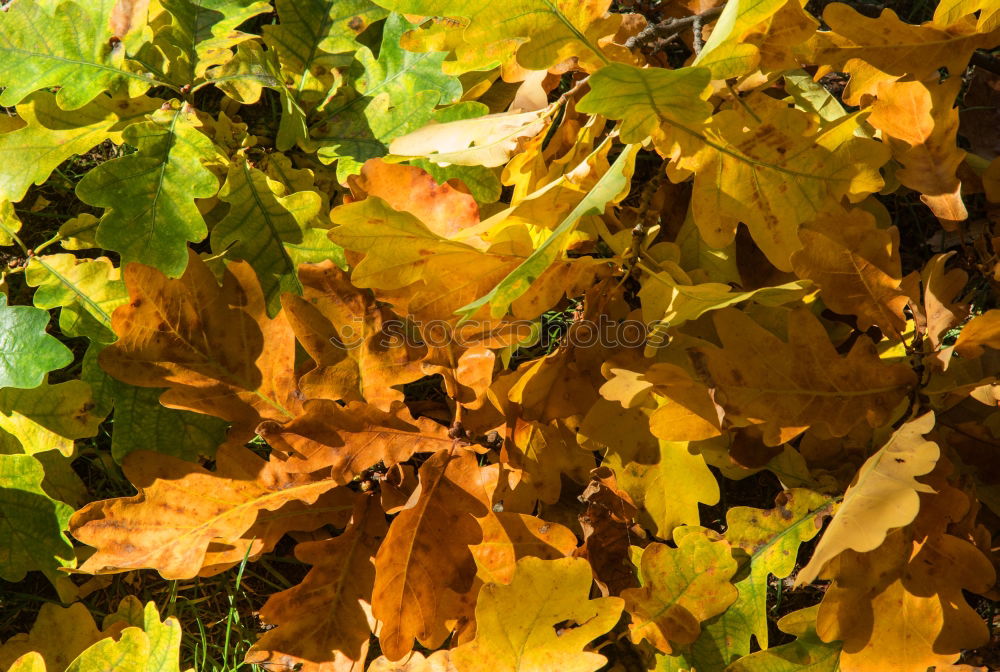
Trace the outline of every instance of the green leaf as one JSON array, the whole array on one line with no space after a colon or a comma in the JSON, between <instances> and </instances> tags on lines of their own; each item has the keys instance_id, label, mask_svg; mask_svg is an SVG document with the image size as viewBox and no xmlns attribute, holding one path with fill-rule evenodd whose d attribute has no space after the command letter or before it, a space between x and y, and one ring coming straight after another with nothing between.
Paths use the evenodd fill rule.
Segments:
<instances>
[{"instance_id":1,"label":"green leaf","mask_svg":"<svg viewBox=\"0 0 1000 672\"><path fill-rule=\"evenodd\" d=\"M21 581L29 570L51 570L75 565L75 556L72 545L65 534L73 508L62 502L51 499L41 487L44 476L42 464L31 455L0 455L0 578L14 582Z\"/></svg>"},{"instance_id":2,"label":"green leaf","mask_svg":"<svg viewBox=\"0 0 1000 672\"><path fill-rule=\"evenodd\" d=\"M364 160L387 154L387 143L394 138L423 126L433 118L436 105L455 103L462 94L462 86L457 78L444 74L441 69L444 53L415 53L403 50L400 45L401 35L413 26L398 14L391 14L383 25L383 39L377 60L367 47L362 47L354 54L364 71L354 74L352 87L345 86L330 103L322 108L322 120L313 126L312 139L317 146L319 158L327 164L337 160L337 178L342 181L349 175L358 173Z\"/></svg>"},{"instance_id":3,"label":"green leaf","mask_svg":"<svg viewBox=\"0 0 1000 672\"><path fill-rule=\"evenodd\" d=\"M146 86L163 83L148 75L131 71L125 63L125 44L114 40L107 20L114 0L87 0L86 5L67 0L50 13L34 0L19 0L0 14L0 88L7 87L0 95L0 105L12 106L20 102L30 93L53 86L60 87L55 100L65 110L80 109L105 90L115 91L132 79Z\"/></svg>"},{"instance_id":4,"label":"green leaf","mask_svg":"<svg viewBox=\"0 0 1000 672\"><path fill-rule=\"evenodd\" d=\"M284 196L285 189L281 183L270 179L261 171L250 166L246 159L237 159L231 164L226 182L219 193L219 199L230 205L229 213L212 229L211 244L214 252L250 262L258 275L270 314L276 314L280 308L280 295L284 292L301 293L301 285L297 278L295 265L284 243L302 243L306 224L320 213L321 197L316 191L301 191Z\"/></svg>"},{"instance_id":5,"label":"green leaf","mask_svg":"<svg viewBox=\"0 0 1000 672\"><path fill-rule=\"evenodd\" d=\"M492 317L497 318L505 315L514 301L528 290L533 282L553 263L561 252L568 237L575 229L581 218L587 215L599 215L603 213L607 205L622 198L628 190L639 145L628 145L624 149L605 174L600 177L593 187L531 255L508 275L487 295L460 308L456 313L467 319L486 304L490 304ZM603 151L601 146L594 153Z\"/></svg>"},{"instance_id":6,"label":"green leaf","mask_svg":"<svg viewBox=\"0 0 1000 672\"><path fill-rule=\"evenodd\" d=\"M693 133L695 128L704 123L712 115L712 107L706 100L711 92L711 74L706 68L683 68L676 70L657 68L642 69L616 62L596 72L589 79L590 90L578 103L577 110L591 114L599 114L612 119L623 120L620 131L622 141L637 143L652 135L656 141L664 131L660 127L664 123Z\"/></svg>"},{"instance_id":7,"label":"green leaf","mask_svg":"<svg viewBox=\"0 0 1000 672\"><path fill-rule=\"evenodd\" d=\"M270 49L276 51L283 71L291 80L292 97L298 102L317 102L328 95L334 82L334 69L346 63L344 57L332 55L357 50L360 45L353 39L374 22L384 18L389 13L368 0L276 0L276 7L280 23L263 27L263 39Z\"/></svg>"},{"instance_id":8,"label":"green leaf","mask_svg":"<svg viewBox=\"0 0 1000 672\"><path fill-rule=\"evenodd\" d=\"M117 339L111 327L111 315L114 309L126 302L128 298L124 283L120 278L120 273L106 257L95 259L77 259L74 254L62 254L31 257L24 276L29 286L38 287L33 296L33 302L36 307L48 310L61 307L59 320L60 330L68 336L83 336L95 341L109 343Z\"/></svg>"},{"instance_id":9,"label":"green leaf","mask_svg":"<svg viewBox=\"0 0 1000 672\"><path fill-rule=\"evenodd\" d=\"M836 672L840 669L841 644L836 642L831 644L822 641L816 633L816 616L820 605L816 605L789 614L781 618L776 625L781 630L798 638L793 642L753 653L737 661L725 668L725 672Z\"/></svg>"},{"instance_id":10,"label":"green leaf","mask_svg":"<svg viewBox=\"0 0 1000 672\"><path fill-rule=\"evenodd\" d=\"M5 166L0 171L0 200L21 201L32 183L42 185L58 165L75 154L83 154L110 137L114 128L121 122L134 119L157 107L160 102L150 98L128 99L113 99L103 96L84 106L71 112L61 109L56 103L56 96L47 92L38 92L16 107L18 115L27 124L22 128L0 135L0 156L18 156L18 166Z\"/></svg>"},{"instance_id":11,"label":"green leaf","mask_svg":"<svg viewBox=\"0 0 1000 672\"><path fill-rule=\"evenodd\" d=\"M73 360L72 352L54 337L45 332L50 317L46 311L27 306L7 306L7 296L0 293L0 387L31 388L39 386L50 371L69 365Z\"/></svg>"},{"instance_id":12,"label":"green leaf","mask_svg":"<svg viewBox=\"0 0 1000 672\"><path fill-rule=\"evenodd\" d=\"M20 453L33 454L56 449L67 457L74 451L74 440L95 436L104 417L95 407L90 386L82 380L71 380L54 385L44 384L34 388L25 390L10 388L0 390L0 428L15 438L21 445Z\"/></svg>"},{"instance_id":13,"label":"green leaf","mask_svg":"<svg viewBox=\"0 0 1000 672\"><path fill-rule=\"evenodd\" d=\"M273 11L268 0L162 0L163 6L173 18L172 24L163 31L163 40L179 52L177 56L168 53L171 75L179 81L189 84L203 77L209 67L220 65L232 59L231 47L252 39L254 35L237 30L238 26L257 15Z\"/></svg>"},{"instance_id":14,"label":"green leaf","mask_svg":"<svg viewBox=\"0 0 1000 672\"><path fill-rule=\"evenodd\" d=\"M701 51L691 65L706 67L711 70L713 79L727 79L751 72L760 60L758 47L743 42L742 38L753 28L771 17L785 4L787 0L729 0Z\"/></svg>"},{"instance_id":15,"label":"green leaf","mask_svg":"<svg viewBox=\"0 0 1000 672\"><path fill-rule=\"evenodd\" d=\"M213 197L218 189L218 178L202 164L215 156L216 150L211 140L199 130L196 112L186 104L181 110L159 110L149 121L129 126L124 133L125 142L138 148L139 152L98 165L77 184L77 196L88 204L107 208L97 233L97 241L101 246L120 253L123 265L135 261L155 267L172 276L179 276L187 265L187 243L201 241L207 235L207 226L195 203L195 199Z\"/></svg>"},{"instance_id":16,"label":"green leaf","mask_svg":"<svg viewBox=\"0 0 1000 672\"><path fill-rule=\"evenodd\" d=\"M458 61L479 61L477 69L487 69L506 61L516 49L518 64L529 70L544 70L575 55L585 69L592 71L608 64L608 60L597 46L598 38L614 33L617 27L618 17L602 20L610 4L606 1L556 0L512 0L505 2L490 0L378 0L378 4L397 12L426 16L467 18L453 29L461 31L463 44L457 51ZM494 57L483 63L484 54Z\"/></svg>"},{"instance_id":17,"label":"green leaf","mask_svg":"<svg viewBox=\"0 0 1000 672\"><path fill-rule=\"evenodd\" d=\"M113 670L126 670L140 672L180 672L179 658L182 633L180 625L176 618L170 617L161 621L153 601L147 603L144 610L142 627L126 627L117 639L108 636L85 650L67 667L66 672L109 672Z\"/></svg>"},{"instance_id":18,"label":"green leaf","mask_svg":"<svg viewBox=\"0 0 1000 672\"><path fill-rule=\"evenodd\" d=\"M769 575L785 580L795 567L799 545L816 536L821 526L823 517L830 512L831 498L809 490L795 488L778 495L775 509L764 510L747 507L733 507L726 513L727 529L725 537L734 547L743 550L749 557L750 574L736 584L740 594L739 600L731 609L743 616L761 648L768 647L768 632L766 603Z\"/></svg>"},{"instance_id":19,"label":"green leaf","mask_svg":"<svg viewBox=\"0 0 1000 672\"><path fill-rule=\"evenodd\" d=\"M328 230L312 227L305 229L302 241L298 243L286 243L285 248L297 269L301 264L318 263L328 259L332 261L341 269L346 270L348 266L342 247L332 242L328 236Z\"/></svg>"}]
</instances>

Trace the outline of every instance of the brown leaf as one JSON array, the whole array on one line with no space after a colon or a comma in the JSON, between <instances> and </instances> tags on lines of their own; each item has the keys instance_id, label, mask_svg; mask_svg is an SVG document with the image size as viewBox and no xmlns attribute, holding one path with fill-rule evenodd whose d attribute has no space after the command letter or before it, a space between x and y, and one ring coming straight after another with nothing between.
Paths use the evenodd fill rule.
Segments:
<instances>
[{"instance_id":1,"label":"brown leaf","mask_svg":"<svg viewBox=\"0 0 1000 672\"><path fill-rule=\"evenodd\" d=\"M375 496L358 498L351 525L340 536L326 540L299 544L295 551L296 558L313 566L299 585L271 596L260 611L261 621L278 626L264 633L247 654L246 662L259 664L270 669L320 670L322 664L334 661L337 653L350 660L363 662L371 629L369 604L375 579L373 558L387 530L385 517Z\"/></svg>"},{"instance_id":2,"label":"brown leaf","mask_svg":"<svg viewBox=\"0 0 1000 672\"><path fill-rule=\"evenodd\" d=\"M154 268L136 263L127 265L124 274L131 301L114 311L112 325L120 340L101 351L99 361L102 368L114 377L135 386L168 388L160 398L165 406L214 415L232 423L231 438L244 441L262 420L284 421L290 419L299 407L293 380L294 335L281 313L272 321L266 317L261 289L248 263L228 264L221 288L204 262L193 251L183 277L173 280Z\"/></svg>"},{"instance_id":3,"label":"brown leaf","mask_svg":"<svg viewBox=\"0 0 1000 672\"><path fill-rule=\"evenodd\" d=\"M376 579L372 603L373 615L382 622L379 639L383 653L391 660L399 660L412 649L414 637L428 648L437 648L447 635L446 620L464 615L455 611L454 602L471 588L476 571L474 559L469 547L481 542L482 534L475 518L487 515L489 505L474 454L454 448L437 452L421 466L419 474L420 483L411 506L401 512L393 522L375 558Z\"/></svg>"},{"instance_id":4,"label":"brown leaf","mask_svg":"<svg viewBox=\"0 0 1000 672\"><path fill-rule=\"evenodd\" d=\"M388 468L405 461L418 452L436 452L450 447L453 443L445 427L427 418L413 419L402 402L395 402L388 412L360 402L351 402L344 406L332 401L318 399L305 402L303 413L284 425L271 422L261 423L257 432L285 456L280 458L286 470L297 473L318 475L344 484L381 461Z\"/></svg>"},{"instance_id":5,"label":"brown leaf","mask_svg":"<svg viewBox=\"0 0 1000 672\"><path fill-rule=\"evenodd\" d=\"M973 152L984 158L991 160L1000 156L1000 75L979 67L975 67L963 98L963 107L960 111L960 134L969 141Z\"/></svg>"},{"instance_id":6,"label":"brown leaf","mask_svg":"<svg viewBox=\"0 0 1000 672\"><path fill-rule=\"evenodd\" d=\"M921 275L924 290L923 295L923 317L926 323L926 335L935 349L940 348L945 332L960 323L968 313L968 305L954 302L968 281L968 274L958 267L945 271L945 264L956 252L936 255L925 265Z\"/></svg>"},{"instance_id":7,"label":"brown leaf","mask_svg":"<svg viewBox=\"0 0 1000 672\"><path fill-rule=\"evenodd\" d=\"M640 527L631 525L638 512L628 495L618 489L613 473L604 466L594 471L593 479L580 498L588 507L578 518L583 531L583 544L575 552L575 556L587 559L593 570L595 579L603 595L618 595L624 590L638 585L636 573L629 559L629 546L642 544L644 540Z\"/></svg>"}]
</instances>

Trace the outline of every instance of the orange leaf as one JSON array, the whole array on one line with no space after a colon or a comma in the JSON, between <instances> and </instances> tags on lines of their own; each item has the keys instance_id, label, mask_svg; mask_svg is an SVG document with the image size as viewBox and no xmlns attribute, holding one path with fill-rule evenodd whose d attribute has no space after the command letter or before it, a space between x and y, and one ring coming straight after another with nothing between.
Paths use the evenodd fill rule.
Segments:
<instances>
[{"instance_id":1,"label":"orange leaf","mask_svg":"<svg viewBox=\"0 0 1000 672\"><path fill-rule=\"evenodd\" d=\"M261 609L260 616L264 622L277 626L262 635L247 654L246 662L268 667L277 666L319 672L321 664L333 662L338 656L363 663L371 630L369 604L376 574L372 560L386 531L386 519L374 496L358 498L352 523L343 534L332 539L298 544L295 551L296 558L313 566L299 585L272 595Z\"/></svg>"},{"instance_id":2,"label":"orange leaf","mask_svg":"<svg viewBox=\"0 0 1000 672\"><path fill-rule=\"evenodd\" d=\"M489 506L475 455L460 449L440 450L424 463L419 472L420 483L411 507L402 511L393 522L375 558L376 579L372 603L373 615L382 622L379 639L383 653L391 660L399 660L412 649L414 637L427 648L437 648L449 633L444 621L462 615L453 603L471 588L476 571L474 558L468 546L481 543L482 534L475 518L486 515Z\"/></svg>"},{"instance_id":3,"label":"orange leaf","mask_svg":"<svg viewBox=\"0 0 1000 672\"><path fill-rule=\"evenodd\" d=\"M217 416L232 423L232 439L246 439L262 420L288 421L298 408L293 381L294 337L283 315L268 321L260 287L248 263L230 263L223 275L223 284L220 288L210 270L193 251L183 277L173 280L154 268L136 263L126 266L124 276L131 300L113 313L112 327L120 339L100 352L100 366L117 379L142 387L167 387L160 400L166 406Z\"/></svg>"},{"instance_id":4,"label":"orange leaf","mask_svg":"<svg viewBox=\"0 0 1000 672\"><path fill-rule=\"evenodd\" d=\"M71 532L79 540L98 549L78 570L98 574L123 572L131 569L152 568L168 579L192 578L201 572L211 546L238 543L257 521L261 512L275 511L294 501L312 502L337 485L334 481L309 479L284 472L275 462L265 462L243 447L227 445L218 450L216 471L211 472L195 464L166 455L136 451L126 457L123 466L126 475L140 492L135 496L93 502L75 513L70 521ZM239 563L245 549L241 549L230 564ZM273 544L286 531L287 527L271 539Z\"/></svg>"}]
</instances>

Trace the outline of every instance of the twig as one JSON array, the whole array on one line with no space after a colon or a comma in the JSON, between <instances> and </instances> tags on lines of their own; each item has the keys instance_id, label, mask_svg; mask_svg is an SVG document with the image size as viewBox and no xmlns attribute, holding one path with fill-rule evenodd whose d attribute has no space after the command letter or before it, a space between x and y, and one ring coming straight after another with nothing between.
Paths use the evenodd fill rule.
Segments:
<instances>
[{"instance_id":1,"label":"twig","mask_svg":"<svg viewBox=\"0 0 1000 672\"><path fill-rule=\"evenodd\" d=\"M725 5L709 9L699 14L678 18L670 18L658 23L648 25L640 32L626 41L625 46L630 49L640 48L658 40L670 41L676 38L689 27L693 27L695 31L696 52L700 50L701 37L700 30L702 23L720 15Z\"/></svg>"}]
</instances>

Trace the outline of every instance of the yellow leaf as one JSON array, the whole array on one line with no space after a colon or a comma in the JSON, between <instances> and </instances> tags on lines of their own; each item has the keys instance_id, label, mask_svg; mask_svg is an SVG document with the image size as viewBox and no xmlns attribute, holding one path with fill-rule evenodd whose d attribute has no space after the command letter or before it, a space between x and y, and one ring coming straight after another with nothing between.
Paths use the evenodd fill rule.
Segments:
<instances>
[{"instance_id":1,"label":"yellow leaf","mask_svg":"<svg viewBox=\"0 0 1000 672\"><path fill-rule=\"evenodd\" d=\"M897 339L907 324L903 312L908 300L901 287L902 275L899 251L899 233L895 227L885 230L877 228L874 217L863 209L856 208L851 210L824 216L802 228L798 234L804 246L792 256L792 266L799 277L811 280L820 288L823 302L834 312L858 316L858 330L865 331L875 324L888 337Z\"/></svg>"},{"instance_id":2,"label":"yellow leaf","mask_svg":"<svg viewBox=\"0 0 1000 672\"><path fill-rule=\"evenodd\" d=\"M501 4L486 0L381 0L380 5L397 12L438 17L461 17L465 19L449 30L461 33L461 43L452 37L459 62L480 60L484 51L491 56L491 63L481 64L477 69L485 69L506 61L516 49L518 63L528 70L545 70L571 57L578 57L581 66L590 71L598 69L609 62L597 45L598 38L614 33L620 20L619 16L605 17L611 0L514 0Z\"/></svg>"},{"instance_id":3,"label":"yellow leaf","mask_svg":"<svg viewBox=\"0 0 1000 672\"><path fill-rule=\"evenodd\" d=\"M903 22L892 9L884 9L878 18L867 18L845 3L830 3L823 12L823 19L831 30L817 32L811 43L810 62L837 67L851 75L851 80L844 92L844 103L860 105L864 94L876 95L879 82L897 80L905 76L917 81L937 80L939 68L945 68L953 75L963 72L973 51L996 45L996 35L979 33L970 23L959 23L946 30L931 23L918 26Z\"/></svg>"},{"instance_id":4,"label":"yellow leaf","mask_svg":"<svg viewBox=\"0 0 1000 672\"><path fill-rule=\"evenodd\" d=\"M700 519L699 504L713 506L718 503L720 494L719 485L702 456L691 452L687 442L659 441L659 460L651 464L623 460L621 456L613 452L607 454L603 463L615 473L618 486L628 494L636 505L654 523L652 528L657 538L671 539L676 528L681 525L697 525ZM683 479L678 479L678 474L683 474Z\"/></svg>"},{"instance_id":5,"label":"yellow leaf","mask_svg":"<svg viewBox=\"0 0 1000 672\"><path fill-rule=\"evenodd\" d=\"M671 654L677 646L693 643L701 633L701 623L722 612L737 599L738 593L731 581L738 568L727 541L713 538L708 530L695 526L681 528L676 535L677 549L658 543L649 544L642 553L639 570L643 587L628 589L622 593L626 610L631 615L630 634L633 642L639 644L644 638L660 651Z\"/></svg>"},{"instance_id":6,"label":"yellow leaf","mask_svg":"<svg viewBox=\"0 0 1000 672\"><path fill-rule=\"evenodd\" d=\"M476 607L477 638L452 650L450 658L457 672L552 672L595 672L607 662L605 656L582 650L594 639L610 630L618 620L622 607L622 600L615 597L588 599L592 582L591 568L585 560L574 558L547 560L528 557L519 560L510 584L488 584L482 588Z\"/></svg>"},{"instance_id":7,"label":"yellow leaf","mask_svg":"<svg viewBox=\"0 0 1000 672\"><path fill-rule=\"evenodd\" d=\"M953 102L961 84L960 78L951 78L940 84L927 84L918 81L906 82L881 82L878 86L878 97L873 106L868 121L887 136L895 158L903 165L895 174L902 184L921 193L921 199L948 229L954 229L959 221L967 219L968 213L961 197L961 183L956 174L967 153L956 146L959 121L959 113Z\"/></svg>"},{"instance_id":8,"label":"yellow leaf","mask_svg":"<svg viewBox=\"0 0 1000 672\"><path fill-rule=\"evenodd\" d=\"M713 318L724 347L707 346L694 349L695 356L701 360L709 377L709 385L715 388L715 401L725 409L727 421L761 425L766 445L781 445L811 427L835 436L843 436L863 420L874 428L885 424L916 381L912 369L905 363L887 364L880 360L871 341L862 335L844 358L838 354L821 323L804 307L791 312L788 319L788 343L783 341L760 326L744 313L729 308L716 312Z\"/></svg>"},{"instance_id":9,"label":"yellow leaf","mask_svg":"<svg viewBox=\"0 0 1000 672\"><path fill-rule=\"evenodd\" d=\"M789 2L798 4L800 0L729 0L714 26L710 36L691 65L709 68L712 72L712 79L727 79L745 74L753 70L759 61L760 57L757 47L742 40L745 35L757 26L770 18Z\"/></svg>"},{"instance_id":10,"label":"yellow leaf","mask_svg":"<svg viewBox=\"0 0 1000 672\"><path fill-rule=\"evenodd\" d=\"M545 125L546 109L522 113L498 113L476 118L433 124L392 140L388 151L401 158L426 158L441 166L454 164L480 166L490 168L504 165L520 147L522 140L536 136Z\"/></svg>"},{"instance_id":11,"label":"yellow leaf","mask_svg":"<svg viewBox=\"0 0 1000 672\"><path fill-rule=\"evenodd\" d=\"M920 504L917 492L933 492L932 487L914 480L918 476L926 474L932 470L940 454L937 444L922 437L934 428L935 418L933 411L902 425L882 448L863 464L807 565L802 568L796 578L796 585L811 583L827 563L848 549L863 553L877 548L884 541L888 531L909 524L916 517Z\"/></svg>"}]
</instances>

